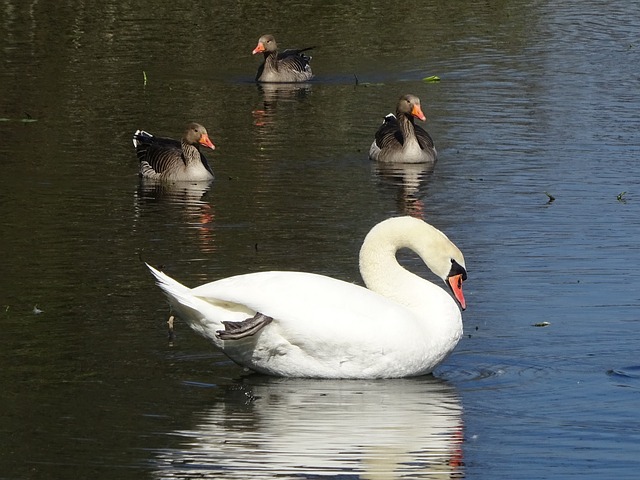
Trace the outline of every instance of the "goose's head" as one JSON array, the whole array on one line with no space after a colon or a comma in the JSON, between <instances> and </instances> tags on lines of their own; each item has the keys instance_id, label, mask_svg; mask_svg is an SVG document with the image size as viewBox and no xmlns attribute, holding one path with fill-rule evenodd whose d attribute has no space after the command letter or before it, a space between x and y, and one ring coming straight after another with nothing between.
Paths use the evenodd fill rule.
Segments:
<instances>
[{"instance_id":1,"label":"goose's head","mask_svg":"<svg viewBox=\"0 0 640 480\"><path fill-rule=\"evenodd\" d=\"M272 35L268 34L260 37L257 45L252 52L254 55L258 53L271 52L275 52L277 49L277 45L275 39Z\"/></svg>"},{"instance_id":2,"label":"goose's head","mask_svg":"<svg viewBox=\"0 0 640 480\"><path fill-rule=\"evenodd\" d=\"M422 111L420 103L420 99L414 95L408 94L401 97L400 98L397 104L396 110L397 116L402 115L406 115L414 117L426 122L426 117Z\"/></svg>"},{"instance_id":3,"label":"goose's head","mask_svg":"<svg viewBox=\"0 0 640 480\"><path fill-rule=\"evenodd\" d=\"M187 125L187 126L185 131L183 135L183 139L188 143L196 146L199 144L207 147L213 150L215 147L209 137L206 129L201 125L197 123L191 123Z\"/></svg>"}]
</instances>

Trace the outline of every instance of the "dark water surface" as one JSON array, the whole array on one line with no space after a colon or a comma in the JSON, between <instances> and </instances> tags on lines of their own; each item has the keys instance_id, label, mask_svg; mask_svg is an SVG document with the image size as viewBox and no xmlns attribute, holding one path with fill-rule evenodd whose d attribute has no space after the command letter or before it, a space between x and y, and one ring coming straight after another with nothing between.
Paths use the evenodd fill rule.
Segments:
<instances>
[{"instance_id":1,"label":"dark water surface","mask_svg":"<svg viewBox=\"0 0 640 480\"><path fill-rule=\"evenodd\" d=\"M0 0L0 321L4 341L0 353L0 478L291 478L378 479L401 478L636 478L640 465L640 324L637 311L640 304L640 3L623 1L406 2L391 8L379 2L153 2ZM403 213L421 216L448 234L464 252L469 272L465 335L452 356L429 378L359 382L272 379L246 374L180 322L172 346L166 338L167 306L140 261L140 256L190 285L249 271L296 268L358 282L357 253L364 234L380 219ZM139 184L130 134L137 128L176 138L190 119L204 123L218 148L209 154L218 179L213 184L164 189ZM419 95L441 158L433 171L417 168L381 169L366 160L374 130L402 93ZM250 54L259 36L271 31L283 46L317 45L312 63L318 78L308 85L259 88L251 82L259 61ZM424 273L417 260L403 257L402 262ZM431 74L441 77L439 84L420 81Z\"/></svg>"}]
</instances>

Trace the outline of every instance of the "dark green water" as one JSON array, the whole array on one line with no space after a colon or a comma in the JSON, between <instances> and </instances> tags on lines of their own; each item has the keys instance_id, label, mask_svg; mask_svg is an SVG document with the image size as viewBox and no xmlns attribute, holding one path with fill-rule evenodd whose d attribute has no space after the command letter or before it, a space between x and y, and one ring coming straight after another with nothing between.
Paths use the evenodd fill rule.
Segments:
<instances>
[{"instance_id":1,"label":"dark green water","mask_svg":"<svg viewBox=\"0 0 640 480\"><path fill-rule=\"evenodd\" d=\"M639 276L640 8L631 2L416 2L393 6L376 2L152 2L146 3L0 0L0 322L4 341L0 353L0 478L349 478L635 478L638 468L640 365ZM448 234L464 252L469 272L465 335L452 356L429 378L388 382L323 382L267 379L248 375L180 323L173 346L166 339L166 303L140 262L140 256L191 286L249 270L298 269L358 282L357 253L364 234L380 219L404 213L421 216ZM210 187L166 190L141 188L130 135L138 128L175 138L191 119L206 125L217 149L209 155L218 179ZM441 158L434 171L381 170L367 160L367 151L378 124L402 93L419 95ZM251 82L259 62L250 55L260 34L271 32L283 47L314 45L314 82L298 88L260 88ZM422 83L421 78L438 75L440 83ZM419 268L416 259L402 258L409 267Z\"/></svg>"}]
</instances>

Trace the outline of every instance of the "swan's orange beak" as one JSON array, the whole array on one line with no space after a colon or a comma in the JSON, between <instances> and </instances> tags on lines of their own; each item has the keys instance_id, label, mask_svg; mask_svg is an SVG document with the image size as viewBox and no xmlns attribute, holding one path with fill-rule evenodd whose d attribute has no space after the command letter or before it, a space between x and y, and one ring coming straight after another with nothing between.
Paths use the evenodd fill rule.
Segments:
<instances>
[{"instance_id":1,"label":"swan's orange beak","mask_svg":"<svg viewBox=\"0 0 640 480\"><path fill-rule=\"evenodd\" d=\"M414 105L411 112L411 115L423 121L426 121L426 118L422 111L420 106L418 105Z\"/></svg>"},{"instance_id":2,"label":"swan's orange beak","mask_svg":"<svg viewBox=\"0 0 640 480\"><path fill-rule=\"evenodd\" d=\"M213 150L215 149L215 146L210 139L208 135L209 134L203 134L200 139L199 142L201 144Z\"/></svg>"},{"instance_id":3,"label":"swan's orange beak","mask_svg":"<svg viewBox=\"0 0 640 480\"><path fill-rule=\"evenodd\" d=\"M462 310L466 310L466 303L464 297L462 288L463 280L463 274L457 274L447 278L447 282L451 289L456 299L459 303Z\"/></svg>"},{"instance_id":4,"label":"swan's orange beak","mask_svg":"<svg viewBox=\"0 0 640 480\"><path fill-rule=\"evenodd\" d=\"M252 52L254 55L265 51L265 47L263 43L261 42L258 43L258 44Z\"/></svg>"}]
</instances>

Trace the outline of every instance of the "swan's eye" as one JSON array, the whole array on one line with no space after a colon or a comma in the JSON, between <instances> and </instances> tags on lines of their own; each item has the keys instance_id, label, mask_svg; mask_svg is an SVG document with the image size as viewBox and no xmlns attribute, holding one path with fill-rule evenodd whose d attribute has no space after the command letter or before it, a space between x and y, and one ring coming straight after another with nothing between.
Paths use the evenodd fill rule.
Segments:
<instances>
[{"instance_id":1,"label":"swan's eye","mask_svg":"<svg viewBox=\"0 0 640 480\"><path fill-rule=\"evenodd\" d=\"M467 274L466 269L459 264L456 260L452 259L451 260L451 268L449 274L450 278L456 275L461 275L460 280L462 281L466 281L467 279Z\"/></svg>"}]
</instances>

